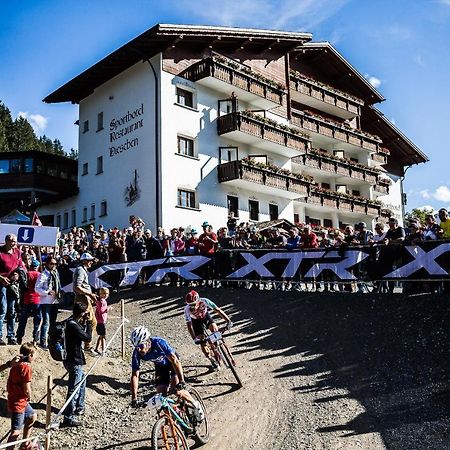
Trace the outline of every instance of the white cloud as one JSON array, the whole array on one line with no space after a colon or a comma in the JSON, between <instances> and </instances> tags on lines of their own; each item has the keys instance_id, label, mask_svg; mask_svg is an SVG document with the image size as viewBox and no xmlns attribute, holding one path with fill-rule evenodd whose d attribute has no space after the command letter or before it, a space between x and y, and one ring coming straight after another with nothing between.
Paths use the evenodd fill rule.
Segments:
<instances>
[{"instance_id":1,"label":"white cloud","mask_svg":"<svg viewBox=\"0 0 450 450\"><path fill-rule=\"evenodd\" d=\"M382 82L380 79L374 76L368 75L370 74L365 74L365 77L369 82L375 89L378 89Z\"/></svg>"},{"instance_id":2,"label":"white cloud","mask_svg":"<svg viewBox=\"0 0 450 450\"><path fill-rule=\"evenodd\" d=\"M438 0L438 3L448 6L450 6L450 0Z\"/></svg>"},{"instance_id":3,"label":"white cloud","mask_svg":"<svg viewBox=\"0 0 450 450\"><path fill-rule=\"evenodd\" d=\"M277 29L287 29L307 32L337 13L350 0L285 0L281 2L268 0L230 0L221 3L219 8L215 1L209 0L178 0L177 7L184 10L189 14L201 18L210 24L227 26L254 27Z\"/></svg>"},{"instance_id":4,"label":"white cloud","mask_svg":"<svg viewBox=\"0 0 450 450\"><path fill-rule=\"evenodd\" d=\"M416 208L415 209L432 213L434 213L434 207L433 207L430 205L424 205Z\"/></svg>"},{"instance_id":5,"label":"white cloud","mask_svg":"<svg viewBox=\"0 0 450 450\"><path fill-rule=\"evenodd\" d=\"M450 202L450 189L446 186L442 185L435 189L435 191L431 192L428 189L420 191L420 195L425 199L434 199L443 202Z\"/></svg>"},{"instance_id":6,"label":"white cloud","mask_svg":"<svg viewBox=\"0 0 450 450\"><path fill-rule=\"evenodd\" d=\"M450 202L450 189L446 186L439 186L433 195L433 197L437 200L444 202Z\"/></svg>"},{"instance_id":7,"label":"white cloud","mask_svg":"<svg viewBox=\"0 0 450 450\"><path fill-rule=\"evenodd\" d=\"M36 134L42 134L45 130L47 128L48 120L47 118L39 114L31 114L27 112L19 112L17 117L22 117L28 120L28 121L33 128Z\"/></svg>"},{"instance_id":8,"label":"white cloud","mask_svg":"<svg viewBox=\"0 0 450 450\"><path fill-rule=\"evenodd\" d=\"M413 57L414 62L419 66L424 68L426 65L424 59L422 55L418 54Z\"/></svg>"}]
</instances>

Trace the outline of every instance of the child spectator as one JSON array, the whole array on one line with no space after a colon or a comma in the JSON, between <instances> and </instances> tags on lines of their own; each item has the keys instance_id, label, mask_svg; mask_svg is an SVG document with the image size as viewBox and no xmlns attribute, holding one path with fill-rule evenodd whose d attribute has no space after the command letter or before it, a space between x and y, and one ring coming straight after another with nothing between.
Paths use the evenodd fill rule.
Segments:
<instances>
[{"instance_id":1,"label":"child spectator","mask_svg":"<svg viewBox=\"0 0 450 450\"><path fill-rule=\"evenodd\" d=\"M22 345L20 349L21 360L17 365L13 365L10 371L7 383L8 403L8 410L11 414L11 431L7 443L17 441L21 431L23 428L23 439L29 438L33 424L36 420L37 416L35 412L29 403L31 396L31 387L32 373L31 364L34 360L36 356L37 350L36 346L31 342ZM27 450L35 448L31 442L27 442L19 448Z\"/></svg>"},{"instance_id":2,"label":"child spectator","mask_svg":"<svg viewBox=\"0 0 450 450\"><path fill-rule=\"evenodd\" d=\"M109 297L109 293L110 293L108 288L99 288L99 297L96 302L95 316L97 320L96 331L98 335L98 338L95 350L95 352L99 353L103 356L105 349L106 326L107 318L107 313L112 307L107 305L107 300ZM101 346L101 352L98 351Z\"/></svg>"}]
</instances>

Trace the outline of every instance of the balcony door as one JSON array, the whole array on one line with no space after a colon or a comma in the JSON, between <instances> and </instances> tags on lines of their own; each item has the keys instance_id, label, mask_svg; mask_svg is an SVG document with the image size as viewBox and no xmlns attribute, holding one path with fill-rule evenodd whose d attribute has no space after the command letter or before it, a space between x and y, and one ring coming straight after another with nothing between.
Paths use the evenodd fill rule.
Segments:
<instances>
[{"instance_id":1,"label":"balcony door","mask_svg":"<svg viewBox=\"0 0 450 450\"><path fill-rule=\"evenodd\" d=\"M233 217L238 218L239 216L238 201L238 197L230 195L228 195L227 198L227 205L228 213L229 217L233 212Z\"/></svg>"},{"instance_id":2,"label":"balcony door","mask_svg":"<svg viewBox=\"0 0 450 450\"><path fill-rule=\"evenodd\" d=\"M269 213L270 219L271 221L276 220L278 219L279 215L278 205L273 204L269 204Z\"/></svg>"}]
</instances>

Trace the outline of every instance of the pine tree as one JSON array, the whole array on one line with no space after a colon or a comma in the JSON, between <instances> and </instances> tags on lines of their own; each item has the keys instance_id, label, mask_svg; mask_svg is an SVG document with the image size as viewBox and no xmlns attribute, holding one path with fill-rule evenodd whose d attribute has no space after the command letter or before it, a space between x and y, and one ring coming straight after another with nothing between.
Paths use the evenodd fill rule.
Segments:
<instances>
[{"instance_id":1,"label":"pine tree","mask_svg":"<svg viewBox=\"0 0 450 450\"><path fill-rule=\"evenodd\" d=\"M73 148L71 148L69 154L67 154L68 157L72 159L77 160L78 158L78 150Z\"/></svg>"},{"instance_id":2,"label":"pine tree","mask_svg":"<svg viewBox=\"0 0 450 450\"><path fill-rule=\"evenodd\" d=\"M10 137L12 132L13 126L13 122L10 111L4 104L4 103L0 101L0 151L6 151L10 150Z\"/></svg>"},{"instance_id":3,"label":"pine tree","mask_svg":"<svg viewBox=\"0 0 450 450\"><path fill-rule=\"evenodd\" d=\"M53 151L51 151L55 154L63 156L67 156L60 141L58 139L54 139L53 142Z\"/></svg>"},{"instance_id":4,"label":"pine tree","mask_svg":"<svg viewBox=\"0 0 450 450\"><path fill-rule=\"evenodd\" d=\"M9 148L10 151L21 151L32 150L38 148L39 144L33 129L27 119L22 117L18 117L13 123L12 129L12 133L10 137Z\"/></svg>"}]
</instances>

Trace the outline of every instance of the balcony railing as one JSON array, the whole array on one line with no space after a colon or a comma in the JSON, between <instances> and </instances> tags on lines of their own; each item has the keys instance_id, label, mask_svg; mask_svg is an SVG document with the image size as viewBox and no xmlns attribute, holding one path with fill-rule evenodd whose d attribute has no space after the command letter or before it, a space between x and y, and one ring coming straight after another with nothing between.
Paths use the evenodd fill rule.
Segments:
<instances>
[{"instance_id":1,"label":"balcony railing","mask_svg":"<svg viewBox=\"0 0 450 450\"><path fill-rule=\"evenodd\" d=\"M360 147L373 152L379 152L381 147L380 145L382 141L376 137L371 137L358 131L358 130L347 128L337 123L329 122L313 115L299 114L291 117L291 123L296 126L308 131L323 135L327 137L339 140L355 146Z\"/></svg>"},{"instance_id":2,"label":"balcony railing","mask_svg":"<svg viewBox=\"0 0 450 450\"><path fill-rule=\"evenodd\" d=\"M247 113L235 112L219 117L217 122L218 130L218 134L221 135L237 131L295 150L301 153L306 152L310 145L310 139L304 133L299 133L294 129L276 123L255 115L248 115Z\"/></svg>"},{"instance_id":3,"label":"balcony railing","mask_svg":"<svg viewBox=\"0 0 450 450\"><path fill-rule=\"evenodd\" d=\"M314 105L318 101L339 109L343 111L345 116L350 117L362 114L361 113L361 106L365 105L362 100L354 97L344 92L310 79L295 71L291 71L290 78L290 89L295 91L302 95L311 97L311 100L306 102Z\"/></svg>"},{"instance_id":4,"label":"balcony railing","mask_svg":"<svg viewBox=\"0 0 450 450\"><path fill-rule=\"evenodd\" d=\"M362 181L365 181L370 184L375 184L377 180L377 171L369 168L370 167L364 168L359 166L349 161L342 160L342 161L322 155L311 153L309 153L292 158L292 162L325 171L331 172L332 174L350 178L358 179Z\"/></svg>"},{"instance_id":5,"label":"balcony railing","mask_svg":"<svg viewBox=\"0 0 450 450\"><path fill-rule=\"evenodd\" d=\"M312 187L309 196L301 200L302 202L313 205L332 208L344 212L349 212L366 215L379 216L381 208L382 206L369 200L358 199L354 199L340 195L339 193L327 192L317 192Z\"/></svg>"},{"instance_id":6,"label":"balcony railing","mask_svg":"<svg viewBox=\"0 0 450 450\"><path fill-rule=\"evenodd\" d=\"M377 153L372 153L371 156L371 158L374 162L379 163L382 165L386 164L387 162L387 157L385 154Z\"/></svg>"},{"instance_id":7,"label":"balcony railing","mask_svg":"<svg viewBox=\"0 0 450 450\"><path fill-rule=\"evenodd\" d=\"M276 173L272 171L248 164L241 160L237 160L221 164L218 167L218 176L219 182L225 182L235 180L242 180L298 194L300 196L304 196L308 195L309 188L311 184L310 182L286 175Z\"/></svg>"},{"instance_id":8,"label":"balcony railing","mask_svg":"<svg viewBox=\"0 0 450 450\"><path fill-rule=\"evenodd\" d=\"M192 65L182 72L180 76L195 82L207 77L211 77L270 101L279 105L283 104L284 89L277 87L275 83L261 76L242 65L234 62L223 57L208 57Z\"/></svg>"}]
</instances>

